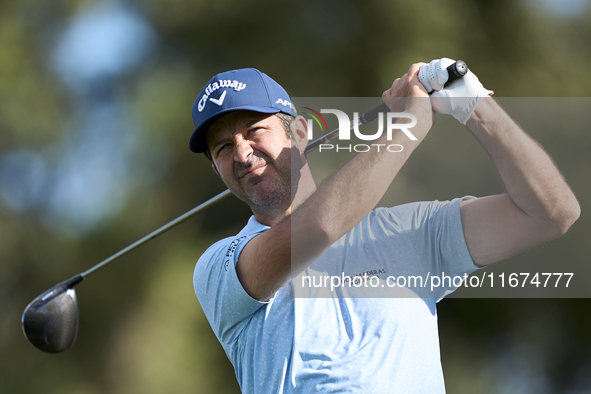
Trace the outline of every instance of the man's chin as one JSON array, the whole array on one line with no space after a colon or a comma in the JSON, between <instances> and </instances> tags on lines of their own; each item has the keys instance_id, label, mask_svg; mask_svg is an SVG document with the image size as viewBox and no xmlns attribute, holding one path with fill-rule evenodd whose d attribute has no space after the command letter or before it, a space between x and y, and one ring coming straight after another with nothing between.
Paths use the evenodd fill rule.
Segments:
<instances>
[{"instance_id":1,"label":"man's chin","mask_svg":"<svg viewBox=\"0 0 591 394\"><path fill-rule=\"evenodd\" d=\"M267 181L262 181L252 185L245 191L246 199L251 202L249 205L254 206L265 206L271 208L279 207L285 204L285 201L289 201L290 194L289 190L278 190L277 186L271 185Z\"/></svg>"}]
</instances>

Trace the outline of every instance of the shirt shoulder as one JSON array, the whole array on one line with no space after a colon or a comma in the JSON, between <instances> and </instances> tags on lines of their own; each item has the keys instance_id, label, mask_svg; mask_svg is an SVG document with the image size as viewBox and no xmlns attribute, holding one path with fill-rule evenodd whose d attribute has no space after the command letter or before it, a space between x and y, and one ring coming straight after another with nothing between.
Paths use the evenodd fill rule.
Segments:
<instances>
[{"instance_id":1,"label":"shirt shoulder","mask_svg":"<svg viewBox=\"0 0 591 394\"><path fill-rule=\"evenodd\" d=\"M252 218L241 232L234 236L225 238L215 243L205 251L198 261L194 270L193 281L195 293L210 324L217 337L223 345L228 345L234 342L244 327L248 317L266 304L249 296L243 288L236 274L235 266L241 251L250 240L269 227L262 225Z\"/></svg>"}]
</instances>

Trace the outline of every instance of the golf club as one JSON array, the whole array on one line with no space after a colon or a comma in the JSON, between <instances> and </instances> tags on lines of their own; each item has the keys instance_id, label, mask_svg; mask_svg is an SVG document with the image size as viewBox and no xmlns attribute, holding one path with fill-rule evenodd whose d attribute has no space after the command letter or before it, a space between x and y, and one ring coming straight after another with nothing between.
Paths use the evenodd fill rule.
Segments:
<instances>
[{"instance_id":1,"label":"golf club","mask_svg":"<svg viewBox=\"0 0 591 394\"><path fill-rule=\"evenodd\" d=\"M57 353L65 351L73 345L76 339L78 327L78 303L74 287L88 276L109 263L182 223L213 203L230 194L230 190L225 190L184 214L149 234L87 270L64 281L47 290L32 301L25 309L21 319L23 331L27 339L38 349L50 353ZM448 74L448 79L445 86L466 74L468 69L463 61L459 60L447 68ZM358 126L369 123L377 118L380 112L388 112L389 108L384 103L367 111L360 116ZM320 145L335 139L339 134L338 128L307 145L305 155L314 150ZM354 127L353 122L349 127Z\"/></svg>"}]
</instances>

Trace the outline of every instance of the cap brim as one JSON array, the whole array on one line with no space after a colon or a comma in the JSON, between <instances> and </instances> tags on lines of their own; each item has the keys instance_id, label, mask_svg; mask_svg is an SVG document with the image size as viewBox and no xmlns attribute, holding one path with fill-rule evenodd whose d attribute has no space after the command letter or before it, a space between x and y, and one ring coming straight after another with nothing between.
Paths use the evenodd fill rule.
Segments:
<instances>
[{"instance_id":1,"label":"cap brim","mask_svg":"<svg viewBox=\"0 0 591 394\"><path fill-rule=\"evenodd\" d=\"M272 114L281 112L281 110L275 108L252 106L240 106L242 107L229 108L221 111L212 116L202 123L199 128L195 129L190 139L190 150L195 153L205 153L208 149L206 138L206 134L210 126L223 116L231 112L243 110L245 111L249 111Z\"/></svg>"}]
</instances>

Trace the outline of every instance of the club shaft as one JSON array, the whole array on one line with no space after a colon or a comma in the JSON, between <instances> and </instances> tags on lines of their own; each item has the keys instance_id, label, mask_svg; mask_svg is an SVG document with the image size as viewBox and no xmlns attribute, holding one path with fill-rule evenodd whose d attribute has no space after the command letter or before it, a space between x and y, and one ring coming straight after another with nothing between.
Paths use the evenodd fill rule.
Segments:
<instances>
[{"instance_id":1,"label":"club shaft","mask_svg":"<svg viewBox=\"0 0 591 394\"><path fill-rule=\"evenodd\" d=\"M328 143L337 137L339 132L339 128L336 129L328 133L322 137L308 144L304 152L306 154L310 153L316 149L322 144ZM351 121L350 128L352 129L354 125Z\"/></svg>"},{"instance_id":2,"label":"club shaft","mask_svg":"<svg viewBox=\"0 0 591 394\"><path fill-rule=\"evenodd\" d=\"M97 264L81 274L83 278L93 273L107 264L149 241L155 238L169 230L184 222L202 210L228 194L230 194L230 190L227 189L177 218L168 223L132 244L108 258Z\"/></svg>"}]
</instances>

